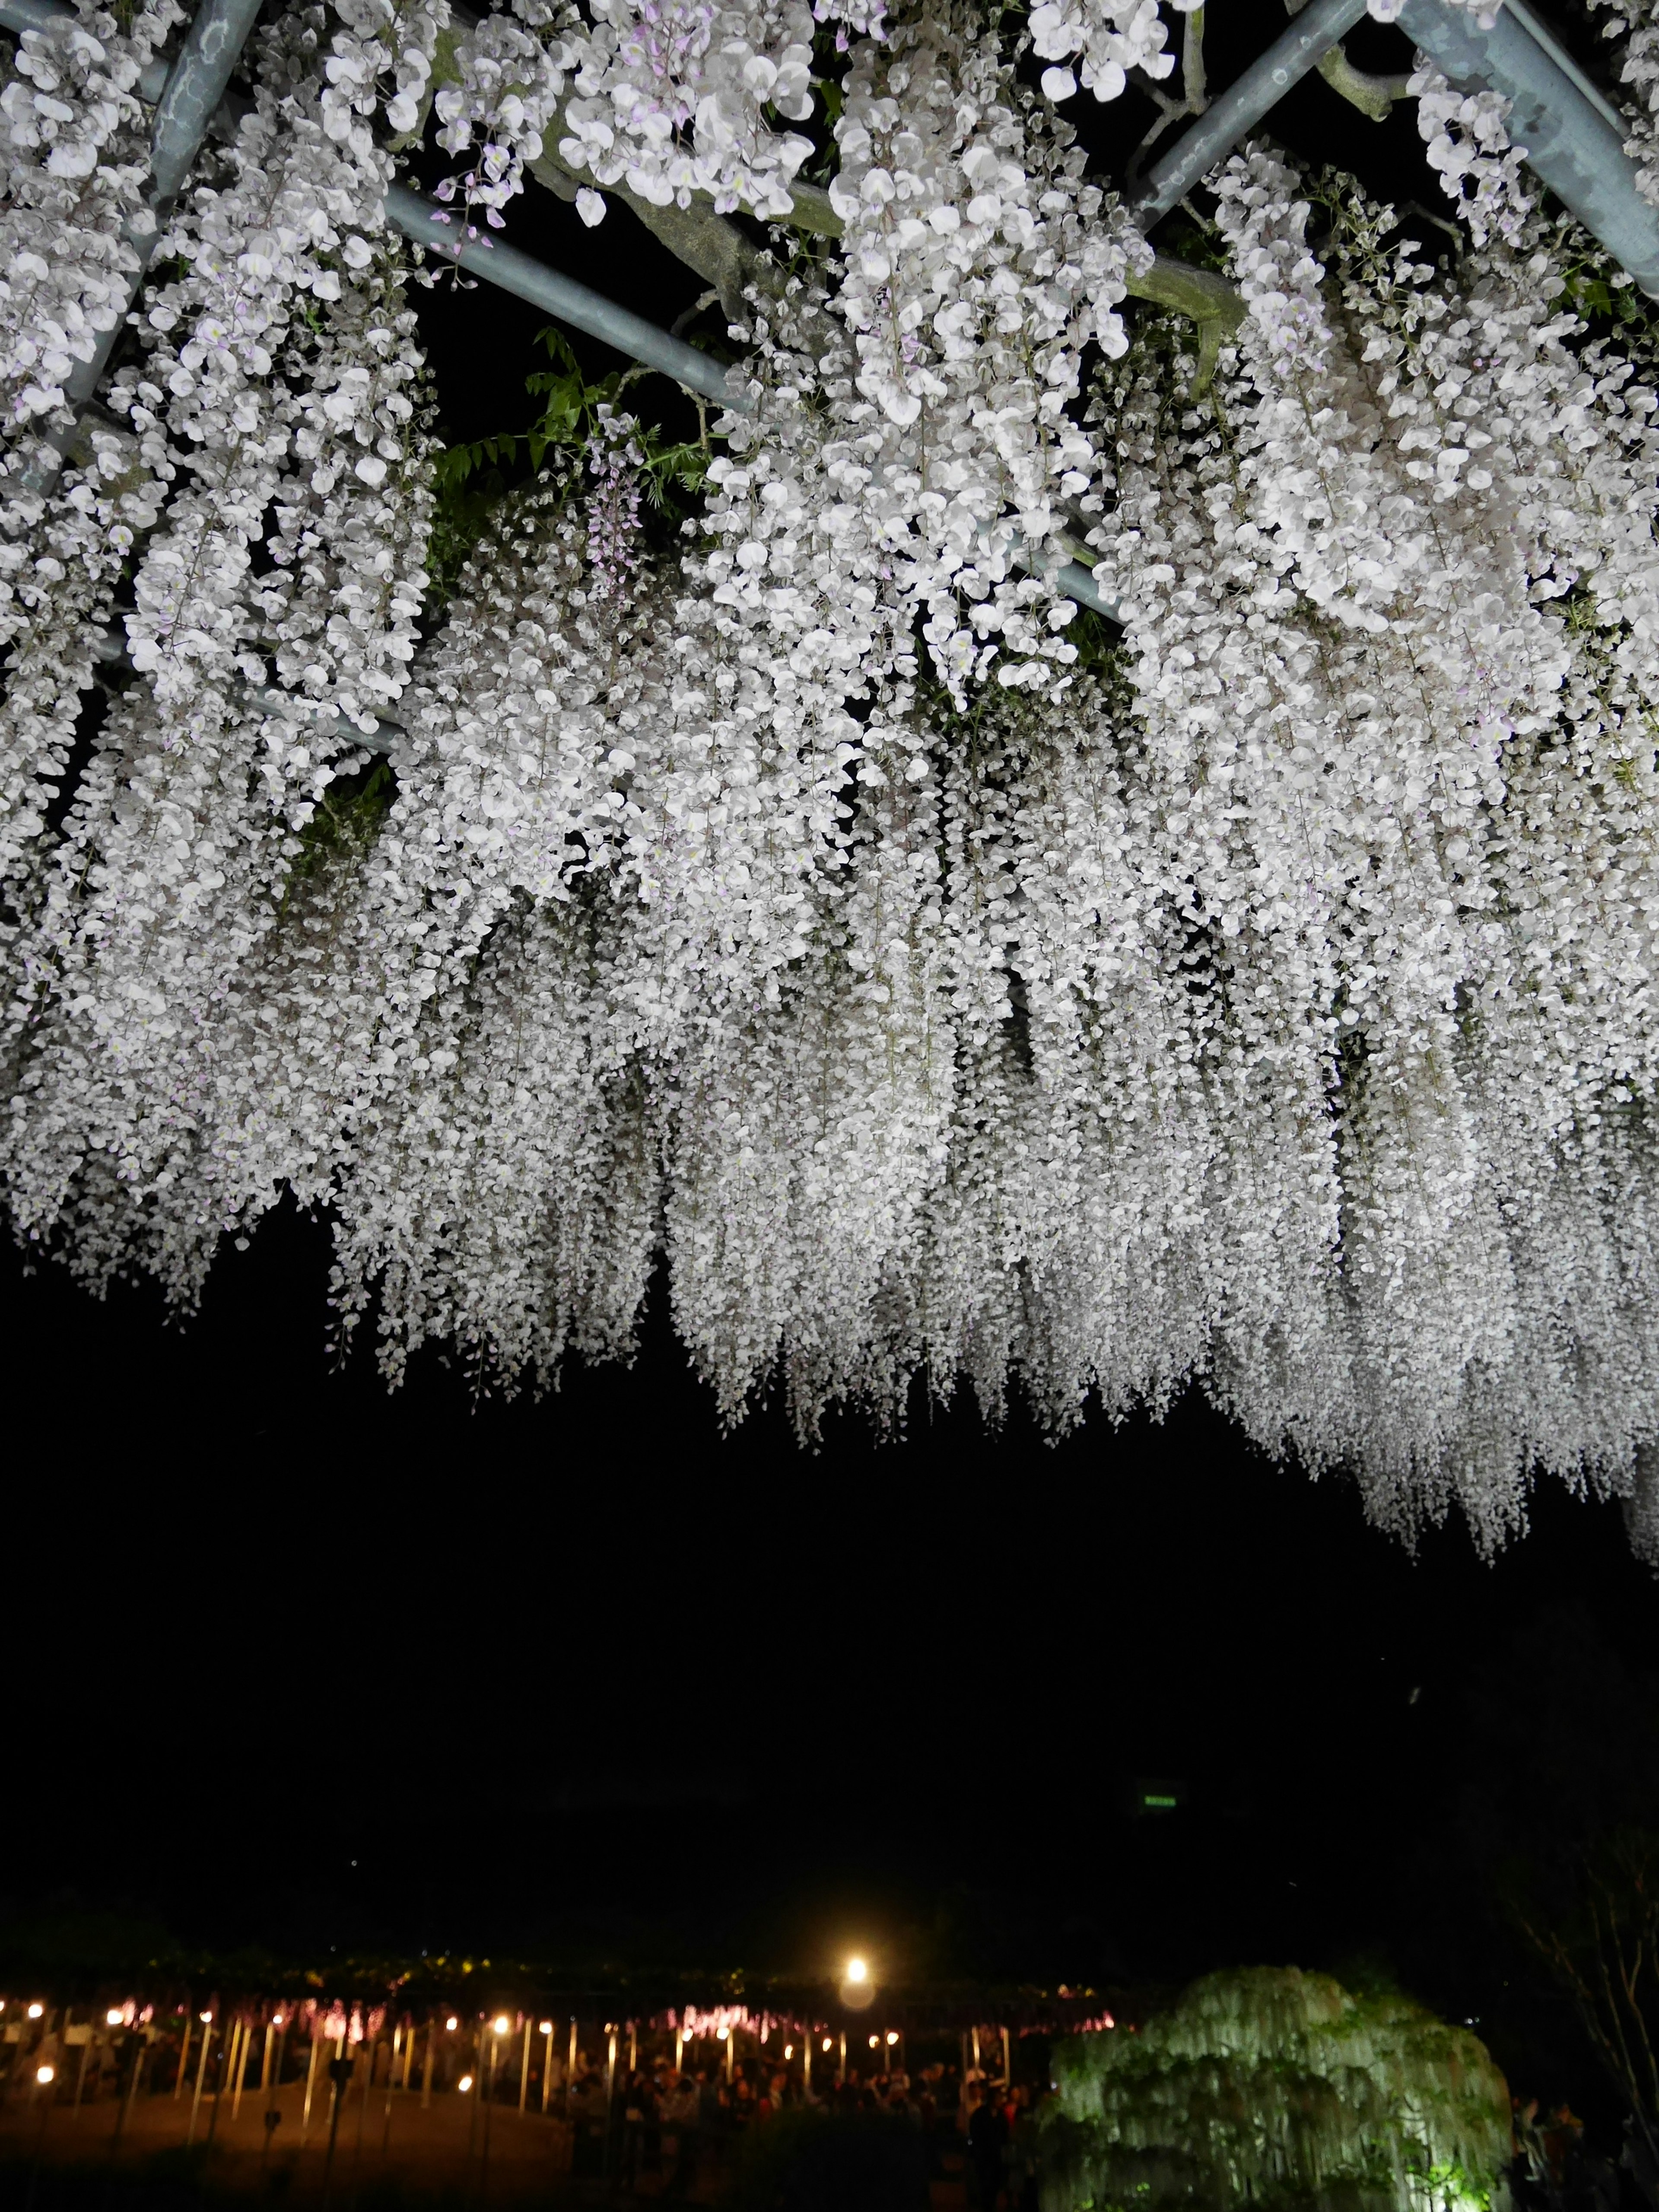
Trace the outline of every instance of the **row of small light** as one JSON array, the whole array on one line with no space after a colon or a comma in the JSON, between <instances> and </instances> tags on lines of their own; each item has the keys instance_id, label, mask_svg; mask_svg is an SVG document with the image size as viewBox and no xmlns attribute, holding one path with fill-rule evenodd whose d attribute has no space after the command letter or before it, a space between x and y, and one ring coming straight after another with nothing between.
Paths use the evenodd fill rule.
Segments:
<instances>
[{"instance_id":1,"label":"row of small light","mask_svg":"<svg viewBox=\"0 0 1659 2212\"><path fill-rule=\"evenodd\" d=\"M497 2038L504 2038L512 2032L514 2023L506 2014L497 2015L491 2023L492 2031ZM474 2077L470 2074L464 2074L458 2081L457 2089L462 2093L468 2093L474 2085ZM539 2022L539 2033L550 2039L555 2031L555 2023L549 2019ZM447 2018L445 2025L447 2031L454 2032L459 2025L458 2016L451 2015Z\"/></svg>"},{"instance_id":2,"label":"row of small light","mask_svg":"<svg viewBox=\"0 0 1659 2212\"><path fill-rule=\"evenodd\" d=\"M847 1962L845 1983L860 1989L868 1984L868 1968L866 1961L856 1957ZM504 2038L512 2032L514 2022L502 2013L490 2023L496 2038ZM125 2014L120 2008L110 2008L106 2014L106 2025L112 2028L125 2025ZM49 2085L55 2077L55 2069L50 2064L43 2064L36 2069L36 2081L42 2086ZM42 2018L45 2007L35 2001L27 2007L27 2017L33 2021ZM539 2023L539 2033L550 2039L556 2030L554 2021L545 2019ZM463 2074L457 2085L461 2093L469 2092L473 2086L473 2075ZM451 2014L446 2019L446 2030L453 2033L459 2027L459 2016ZM204 2026L210 2026L214 2014L210 2008L198 2014ZM884 2039L889 2048L897 2045L900 2039L896 2031L889 2031ZM283 2014L275 2014L271 2026L279 2029L286 2023ZM868 2039L871 2049L879 2048L882 2038L872 2033ZM826 2055L832 2048L833 2039L826 2035L821 2043ZM793 2057L793 2044L784 2045L785 2061ZM726 2040L730 2032L725 2027L717 2030L718 2039ZM0 2011L3 2011L5 2001L0 1998Z\"/></svg>"}]
</instances>

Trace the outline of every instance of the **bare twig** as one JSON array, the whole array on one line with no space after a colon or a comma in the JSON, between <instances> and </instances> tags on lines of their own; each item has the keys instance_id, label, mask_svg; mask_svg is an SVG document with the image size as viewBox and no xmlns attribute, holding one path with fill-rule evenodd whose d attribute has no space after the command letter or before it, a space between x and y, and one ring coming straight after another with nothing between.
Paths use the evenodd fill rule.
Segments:
<instances>
[{"instance_id":1,"label":"bare twig","mask_svg":"<svg viewBox=\"0 0 1659 2212\"><path fill-rule=\"evenodd\" d=\"M1187 14L1183 34L1182 70L1187 112L1194 116L1203 113L1208 104L1203 50L1205 27L1205 9L1200 5Z\"/></svg>"}]
</instances>

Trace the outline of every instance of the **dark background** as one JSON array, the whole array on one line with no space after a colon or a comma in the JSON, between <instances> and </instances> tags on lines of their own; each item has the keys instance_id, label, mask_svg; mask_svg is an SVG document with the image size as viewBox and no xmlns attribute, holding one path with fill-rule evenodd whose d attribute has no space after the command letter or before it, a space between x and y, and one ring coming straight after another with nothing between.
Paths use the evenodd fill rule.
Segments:
<instances>
[{"instance_id":1,"label":"dark background","mask_svg":"<svg viewBox=\"0 0 1659 2212\"><path fill-rule=\"evenodd\" d=\"M474 1403L464 1376L428 1353L388 1397L366 1340L339 1366L326 1357L327 1228L285 1209L220 1261L199 1316L179 1327L143 1285L94 1303L54 1267L0 1255L0 1324L9 1389L0 1817L0 1951L94 1967L173 1942L319 1961L374 1947L518 1954L586 1968L823 1972L856 1941L888 1978L1081 1984L1146 1992L1230 1962L1291 1961L1401 1984L1487 2035L1518 2088L1608 2117L1613 2108L1499 1903L1508 1857L1599 1832L1659 1786L1653 1687L1659 1584L1630 1561L1617 1507L1540 1489L1529 1534L1488 1565L1459 1524L1427 1534L1415 1559L1366 1526L1350 1486L1267 1463L1193 1393L1160 1427L1139 1418L1047 1446L1018 1407L995 1435L969 1406L915 1410L906 1437L882 1444L851 1416L804 1454L774 1405L726 1438L671 1336L659 1284L631 1370L570 1370L556 1395ZM465 440L528 424L538 312L483 288L421 296L446 435ZM534 187L512 212L513 240L665 324L693 303L701 284L618 208L598 232ZM1375 126L1312 77L1274 115L1274 132L1310 161L1341 162L1399 201L1434 198L1409 108ZM1275 4L1218 10L1209 72L1222 85L1284 21ZM1072 105L1108 170L1146 119L1133 96L1116 111ZM1368 67L1404 66L1405 40L1367 24L1350 49ZM1139 1777L1180 1782L1176 1814L1130 1817ZM683 402L659 380L635 387L638 406L672 422ZM590 371L618 364L582 340Z\"/></svg>"}]
</instances>

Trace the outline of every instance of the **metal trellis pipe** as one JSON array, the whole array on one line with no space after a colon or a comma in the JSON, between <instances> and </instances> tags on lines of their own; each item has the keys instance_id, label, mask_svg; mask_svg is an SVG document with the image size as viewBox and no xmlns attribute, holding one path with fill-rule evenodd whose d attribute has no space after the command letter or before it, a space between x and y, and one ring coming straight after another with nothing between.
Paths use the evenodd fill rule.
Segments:
<instances>
[{"instance_id":1,"label":"metal trellis pipe","mask_svg":"<svg viewBox=\"0 0 1659 2212\"><path fill-rule=\"evenodd\" d=\"M387 196L387 217L405 236L455 263L470 274L499 286L720 404L738 413L752 412L753 400L735 376L710 356L507 244L466 236L464 226L405 186L394 185ZM1118 619L1115 603L1103 598L1085 564L1072 560L1056 570L1055 581L1063 593L1109 619Z\"/></svg>"},{"instance_id":2,"label":"metal trellis pipe","mask_svg":"<svg viewBox=\"0 0 1659 2212\"><path fill-rule=\"evenodd\" d=\"M1152 167L1132 203L1132 210L1143 228L1150 228L1227 155L1297 82L1315 68L1340 38L1364 16L1368 0L1310 0L1270 48L1205 111L1202 116Z\"/></svg>"},{"instance_id":3,"label":"metal trellis pipe","mask_svg":"<svg viewBox=\"0 0 1659 2212\"><path fill-rule=\"evenodd\" d=\"M1444 5L1443 0L1406 0L1399 18L1401 26L1451 84L1462 90L1485 88L1498 92L1511 103L1507 128L1512 143L1524 149L1528 165L1650 297L1659 298L1659 211L1641 197L1633 164L1623 149L1626 131L1607 103L1586 86L1582 74L1542 45L1520 17L1505 6L1490 28L1483 29L1466 9Z\"/></svg>"},{"instance_id":4,"label":"metal trellis pipe","mask_svg":"<svg viewBox=\"0 0 1659 2212\"><path fill-rule=\"evenodd\" d=\"M107 330L100 332L90 359L78 361L64 384L65 403L76 414L95 393L169 214L195 160L259 10L260 0L203 0L176 57L157 88L153 86L160 67L153 63L139 91L156 102L143 212L123 224L122 237L137 258L126 299ZM15 32L44 28L50 21L70 10L42 5L40 0L4 0L0 20ZM74 437L72 429L51 433L29 473L32 489L45 488Z\"/></svg>"},{"instance_id":5,"label":"metal trellis pipe","mask_svg":"<svg viewBox=\"0 0 1659 2212\"><path fill-rule=\"evenodd\" d=\"M750 411L748 394L728 382L726 368L705 353L508 244L468 235L465 216L452 216L404 185L392 185L386 204L389 222L407 237L475 276L501 288L724 406Z\"/></svg>"}]
</instances>

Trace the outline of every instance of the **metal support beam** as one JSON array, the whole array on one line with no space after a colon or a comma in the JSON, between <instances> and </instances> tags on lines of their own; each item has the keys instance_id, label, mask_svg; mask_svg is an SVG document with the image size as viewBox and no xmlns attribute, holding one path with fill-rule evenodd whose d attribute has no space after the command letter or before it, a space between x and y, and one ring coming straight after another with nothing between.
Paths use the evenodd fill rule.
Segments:
<instances>
[{"instance_id":1,"label":"metal support beam","mask_svg":"<svg viewBox=\"0 0 1659 2212\"><path fill-rule=\"evenodd\" d=\"M389 219L404 235L453 261L466 271L525 299L572 326L599 339L634 360L660 371L692 391L740 414L752 411L752 400L736 377L709 356L510 246L454 236L456 224L441 227L435 219L449 210L438 210L405 186L393 185L386 201ZM1060 591L1108 619L1117 619L1115 604L1103 598L1085 566L1073 560L1055 572Z\"/></svg>"},{"instance_id":2,"label":"metal support beam","mask_svg":"<svg viewBox=\"0 0 1659 2212\"><path fill-rule=\"evenodd\" d=\"M1310 0L1273 46L1217 100L1151 170L1130 206L1142 229L1150 228L1238 143L1297 82L1366 14L1366 0Z\"/></svg>"},{"instance_id":3,"label":"metal support beam","mask_svg":"<svg viewBox=\"0 0 1659 2212\"><path fill-rule=\"evenodd\" d=\"M1506 6L1490 29L1481 29L1470 11L1435 0L1407 0L1398 21L1443 76L1458 89L1490 88L1510 101L1508 131L1512 143L1523 149L1528 165L1650 297L1659 298L1659 212L1641 197L1632 163L1624 151L1625 129L1609 118L1604 100L1581 88L1581 72L1565 68Z\"/></svg>"},{"instance_id":4,"label":"metal support beam","mask_svg":"<svg viewBox=\"0 0 1659 2212\"><path fill-rule=\"evenodd\" d=\"M66 404L77 416L98 388L155 251L162 228L185 181L258 12L260 0L204 0L177 56L155 89L150 89L161 68L153 62L140 88L141 94L157 100L151 139L150 173L142 213L122 224L122 240L137 258L123 309L100 336L90 359L77 362L63 386ZM25 476L28 489L39 491L52 480L76 435L73 426L49 432ZM45 28L51 19L71 11L42 4L42 0L4 0L0 20L15 32Z\"/></svg>"},{"instance_id":5,"label":"metal support beam","mask_svg":"<svg viewBox=\"0 0 1659 2212\"><path fill-rule=\"evenodd\" d=\"M464 222L404 185L394 185L387 195L387 218L405 236L478 277L509 292L723 406L747 412L751 403L737 385L728 385L726 368L707 354L503 241L466 238Z\"/></svg>"}]
</instances>

